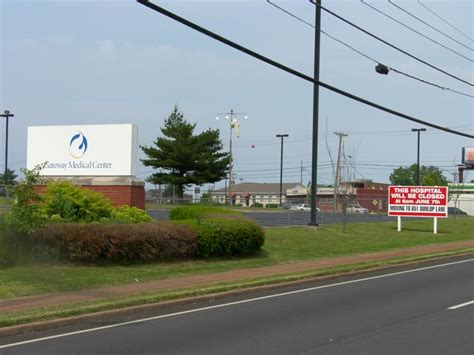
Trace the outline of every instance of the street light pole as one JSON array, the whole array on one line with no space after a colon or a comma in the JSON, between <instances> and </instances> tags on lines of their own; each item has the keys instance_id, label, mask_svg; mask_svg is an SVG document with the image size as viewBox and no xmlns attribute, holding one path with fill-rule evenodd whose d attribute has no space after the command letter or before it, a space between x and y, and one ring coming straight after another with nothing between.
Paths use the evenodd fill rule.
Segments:
<instances>
[{"instance_id":1,"label":"street light pole","mask_svg":"<svg viewBox=\"0 0 474 355\"><path fill-rule=\"evenodd\" d=\"M4 176L4 180L5 192L6 190L7 181L8 163L8 147L9 127L9 119L10 117L14 117L14 114L10 113L10 111L6 110L5 109L4 114L0 114L0 117L5 117L6 119L6 130L5 149L5 165Z\"/></svg>"},{"instance_id":2,"label":"street light pole","mask_svg":"<svg viewBox=\"0 0 474 355\"><path fill-rule=\"evenodd\" d=\"M232 178L233 155L232 153L232 131L235 130L238 138L240 134L240 126L237 118L239 115L243 115L244 119L248 118L247 114L243 113L235 113L232 108L229 113L221 113L217 114L216 119L217 120L224 118L229 120L230 126L229 152L230 161L229 162L228 177L229 181L228 192L227 191L228 197L228 202L231 206L232 202L231 198Z\"/></svg>"},{"instance_id":3,"label":"street light pole","mask_svg":"<svg viewBox=\"0 0 474 355\"><path fill-rule=\"evenodd\" d=\"M411 129L412 132L417 132L417 170L416 175L417 185L420 186L420 132L423 132L427 130L424 128L419 128L417 129Z\"/></svg>"},{"instance_id":4,"label":"street light pole","mask_svg":"<svg viewBox=\"0 0 474 355\"><path fill-rule=\"evenodd\" d=\"M277 134L276 136L277 138L281 138L281 152L280 171L280 189L279 202L280 208L282 205L282 182L283 164L283 142L284 138L290 136L287 134Z\"/></svg>"},{"instance_id":5,"label":"street light pole","mask_svg":"<svg viewBox=\"0 0 474 355\"><path fill-rule=\"evenodd\" d=\"M233 163L232 146L232 132L233 126L232 128L233 113L233 109L231 109L230 112L230 121L229 119L230 125L230 136L229 153L230 157L229 166L229 173L228 171L229 179L228 199L229 206L230 205L232 205L231 195L232 179L232 167Z\"/></svg>"}]
</instances>

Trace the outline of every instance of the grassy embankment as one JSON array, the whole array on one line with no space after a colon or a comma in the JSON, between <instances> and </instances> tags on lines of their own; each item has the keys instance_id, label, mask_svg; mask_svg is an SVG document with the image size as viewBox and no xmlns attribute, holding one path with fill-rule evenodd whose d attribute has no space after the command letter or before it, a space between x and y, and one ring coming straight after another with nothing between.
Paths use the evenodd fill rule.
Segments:
<instances>
[{"instance_id":1,"label":"grassy embankment","mask_svg":"<svg viewBox=\"0 0 474 355\"><path fill-rule=\"evenodd\" d=\"M432 220L407 221L403 223L403 229L401 233L396 232L396 223L348 224L344 233L341 225L326 225L316 230L304 227L284 228L268 228L265 244L261 253L251 257L227 260L216 259L207 261L192 261L120 266L87 266L60 264L40 264L20 265L0 270L0 299L47 293L70 291L97 287L133 283L137 279L141 282L160 279L246 268L250 268L312 259L333 257L422 245L467 240L474 240L474 218L463 218L438 220L438 235L432 233Z\"/></svg>"},{"instance_id":2,"label":"grassy embankment","mask_svg":"<svg viewBox=\"0 0 474 355\"><path fill-rule=\"evenodd\" d=\"M432 220L406 221L402 233L396 232L396 223L349 224L344 233L341 225L327 225L317 230L303 227L293 228L267 228L267 238L262 252L258 255L242 259L177 262L140 265L98 267L94 266L60 265L23 265L0 270L0 299L46 293L70 291L88 288L134 283L136 278L141 282L204 273L208 273L317 259L415 246L467 240L474 240L474 218L439 220L438 235L432 234ZM17 312L0 314L0 327L8 326L36 321L73 316L124 307L158 302L185 297L197 296L255 286L273 284L281 282L366 269L441 256L447 256L474 250L474 248L465 248L461 250L442 253L400 257L388 260L345 265L285 275L271 275L257 278L184 289L168 290L105 299Z\"/></svg>"}]
</instances>

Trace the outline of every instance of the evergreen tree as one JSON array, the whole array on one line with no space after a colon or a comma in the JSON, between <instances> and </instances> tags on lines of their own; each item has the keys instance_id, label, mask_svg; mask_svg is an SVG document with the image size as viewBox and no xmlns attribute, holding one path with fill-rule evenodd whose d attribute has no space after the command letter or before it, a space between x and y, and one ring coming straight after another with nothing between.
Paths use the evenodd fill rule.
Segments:
<instances>
[{"instance_id":1,"label":"evergreen tree","mask_svg":"<svg viewBox=\"0 0 474 355\"><path fill-rule=\"evenodd\" d=\"M447 179L439 168L432 166L420 166L420 181L421 185L426 186L445 186L449 183ZM405 185L403 186L417 185L417 164L414 164L409 167L400 167L395 169L390 176L390 180L393 185Z\"/></svg>"},{"instance_id":2,"label":"evergreen tree","mask_svg":"<svg viewBox=\"0 0 474 355\"><path fill-rule=\"evenodd\" d=\"M223 147L218 130L209 129L197 135L193 134L196 124L192 124L184 120L184 116L176 106L165 121L161 131L164 137L157 137L152 146L141 146L142 151L147 155L147 159L141 159L143 164L160 170L148 177L147 181L153 184L174 184L177 198L182 198L185 187L192 184L199 185L216 182L226 177L229 161L229 154L221 151Z\"/></svg>"},{"instance_id":3,"label":"evergreen tree","mask_svg":"<svg viewBox=\"0 0 474 355\"><path fill-rule=\"evenodd\" d=\"M18 176L19 175L15 174L15 171L10 169L7 169L6 175L6 185L14 185L16 184L16 180ZM5 174L3 173L1 174L0 175L0 185L1 185L5 184Z\"/></svg>"}]
</instances>

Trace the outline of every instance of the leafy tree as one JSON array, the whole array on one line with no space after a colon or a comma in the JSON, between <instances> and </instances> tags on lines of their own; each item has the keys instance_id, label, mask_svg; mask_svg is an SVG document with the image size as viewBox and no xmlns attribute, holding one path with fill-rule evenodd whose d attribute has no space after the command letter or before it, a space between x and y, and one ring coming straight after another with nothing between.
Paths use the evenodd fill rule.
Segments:
<instances>
[{"instance_id":1,"label":"leafy tree","mask_svg":"<svg viewBox=\"0 0 474 355\"><path fill-rule=\"evenodd\" d=\"M228 153L221 152L223 145L220 139L218 130L209 129L197 135L193 134L196 125L186 121L183 115L176 106L165 121L161 131L164 137L158 137L154 142L154 146L140 146L148 158L141 160L143 164L160 170L152 174L147 181L153 184L171 184L176 186L176 198L182 198L185 187L192 184L199 185L216 182L225 177L230 159Z\"/></svg>"},{"instance_id":2,"label":"leafy tree","mask_svg":"<svg viewBox=\"0 0 474 355\"><path fill-rule=\"evenodd\" d=\"M432 166L420 166L420 181L421 185L426 186L446 186L448 182L447 178L443 175L441 170L439 168ZM414 164L409 167L400 167L395 169L390 176L390 180L393 185L417 185L417 164Z\"/></svg>"}]
</instances>

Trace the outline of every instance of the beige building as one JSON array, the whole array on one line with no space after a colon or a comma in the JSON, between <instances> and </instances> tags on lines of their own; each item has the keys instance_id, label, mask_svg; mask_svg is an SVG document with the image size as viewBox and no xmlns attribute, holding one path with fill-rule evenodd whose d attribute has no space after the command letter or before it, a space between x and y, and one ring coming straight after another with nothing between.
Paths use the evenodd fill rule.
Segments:
<instances>
[{"instance_id":1,"label":"beige building","mask_svg":"<svg viewBox=\"0 0 474 355\"><path fill-rule=\"evenodd\" d=\"M267 207L267 205L278 205L280 201L280 183L243 183L234 185L231 187L230 196L233 205L252 206L260 206ZM282 183L282 203L285 204L292 196L294 197L307 196L307 188L299 183ZM211 192L211 198L213 202L222 203L228 202L229 192L228 188L225 188L217 190Z\"/></svg>"}]
</instances>

